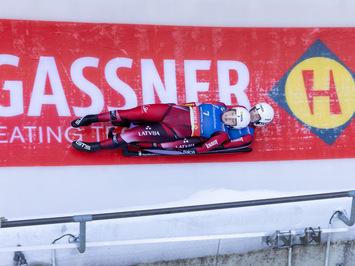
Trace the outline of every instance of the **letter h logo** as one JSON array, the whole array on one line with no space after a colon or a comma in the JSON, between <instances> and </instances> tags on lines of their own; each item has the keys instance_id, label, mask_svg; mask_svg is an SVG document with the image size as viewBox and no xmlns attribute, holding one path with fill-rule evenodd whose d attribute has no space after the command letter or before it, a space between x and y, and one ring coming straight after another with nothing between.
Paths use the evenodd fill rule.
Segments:
<instances>
[{"instance_id":1,"label":"letter h logo","mask_svg":"<svg viewBox=\"0 0 355 266\"><path fill-rule=\"evenodd\" d=\"M310 108L311 113L313 116L314 112L314 97L329 97L330 109L330 114L342 114L341 109L339 102L334 80L333 71L329 69L329 89L327 90L316 90L315 86L314 85L314 70L303 70L302 73L307 96Z\"/></svg>"}]
</instances>

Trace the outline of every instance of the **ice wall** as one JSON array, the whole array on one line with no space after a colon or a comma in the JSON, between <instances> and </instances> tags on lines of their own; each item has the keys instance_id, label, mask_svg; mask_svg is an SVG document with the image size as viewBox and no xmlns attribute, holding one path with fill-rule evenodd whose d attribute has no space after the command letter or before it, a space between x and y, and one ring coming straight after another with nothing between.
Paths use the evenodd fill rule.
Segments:
<instances>
[{"instance_id":1,"label":"ice wall","mask_svg":"<svg viewBox=\"0 0 355 266\"><path fill-rule=\"evenodd\" d=\"M0 194L7 200L0 202L0 215L8 218L82 212L94 212L100 210L159 204L186 198L202 190L225 188L244 191L259 189L294 192L301 191L331 191L353 189L355 185L353 178L354 159L339 160L299 161L272 162L183 165L161 165L78 167L44 167L0 168L1 181ZM165 1L161 0L143 1L99 1L24 1L2 1L0 12L0 18L7 19L92 22L212 26L245 27L285 26L289 27L312 26L355 26L352 11L355 5L354 1L299 1L295 2L273 1L254 1L250 2L226 0L220 1Z\"/></svg>"}]
</instances>

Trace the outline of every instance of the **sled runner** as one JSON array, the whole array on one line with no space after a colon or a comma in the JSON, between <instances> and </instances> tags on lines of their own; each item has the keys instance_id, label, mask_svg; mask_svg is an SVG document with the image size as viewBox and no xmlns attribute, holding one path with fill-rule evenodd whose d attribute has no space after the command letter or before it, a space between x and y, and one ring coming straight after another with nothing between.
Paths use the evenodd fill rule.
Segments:
<instances>
[{"instance_id":1,"label":"sled runner","mask_svg":"<svg viewBox=\"0 0 355 266\"><path fill-rule=\"evenodd\" d=\"M174 150L152 149L143 149L137 146L133 145L128 145L122 148L123 154L124 156L129 157L141 157L162 156L171 156L192 155L198 155L219 154L230 154L234 153L251 152L253 148L243 147L239 148L223 149L217 149L213 150L203 153L193 154L195 153L188 154L190 153L183 153L182 151Z\"/></svg>"}]
</instances>

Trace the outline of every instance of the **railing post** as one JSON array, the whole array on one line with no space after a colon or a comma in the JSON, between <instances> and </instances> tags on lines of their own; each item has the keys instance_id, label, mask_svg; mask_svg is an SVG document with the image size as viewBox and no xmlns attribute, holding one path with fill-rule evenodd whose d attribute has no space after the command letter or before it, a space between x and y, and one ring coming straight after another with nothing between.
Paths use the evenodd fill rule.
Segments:
<instances>
[{"instance_id":1,"label":"railing post","mask_svg":"<svg viewBox=\"0 0 355 266\"><path fill-rule=\"evenodd\" d=\"M80 223L79 234L79 245L78 250L80 253L84 253L86 249L86 222L88 221L92 221L92 215L76 215L78 216L73 216L73 222L78 222Z\"/></svg>"},{"instance_id":2,"label":"railing post","mask_svg":"<svg viewBox=\"0 0 355 266\"><path fill-rule=\"evenodd\" d=\"M350 226L354 225L355 221L355 190L354 190L347 192L349 193L349 197L352 197L352 203L350 215L350 219L343 213L345 212L340 212L340 214L338 216L339 219L343 221L346 225Z\"/></svg>"}]
</instances>

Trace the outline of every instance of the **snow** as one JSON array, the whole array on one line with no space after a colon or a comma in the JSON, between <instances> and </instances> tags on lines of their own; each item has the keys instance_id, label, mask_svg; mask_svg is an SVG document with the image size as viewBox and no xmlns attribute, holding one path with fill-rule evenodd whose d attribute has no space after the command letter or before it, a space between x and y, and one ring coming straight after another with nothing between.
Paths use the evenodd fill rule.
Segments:
<instances>
[{"instance_id":1,"label":"snow","mask_svg":"<svg viewBox=\"0 0 355 266\"><path fill-rule=\"evenodd\" d=\"M0 18L58 21L93 22L99 22L137 24L180 25L213 26L259 27L263 26L267 27L278 26L354 26L353 13L355 3L350 0L333 1L329 0L312 0L301 0L290 2L279 0L264 1L258 0L250 3L240 0L156 0L143 1L139 0L123 1L104 0L100 1L94 0L87 1L79 0L65 0L61 1L51 0L31 0L27 1L17 0L9 1L1 0Z\"/></svg>"},{"instance_id":2,"label":"snow","mask_svg":"<svg viewBox=\"0 0 355 266\"><path fill-rule=\"evenodd\" d=\"M355 189L354 168L355 159L337 160L289 161L279 162L229 163L202 164L89 166L0 168L1 183L0 188L0 215L10 220L84 214L92 214L116 211L150 209L155 208L224 202L350 190ZM234 26L354 26L353 13L355 2L325 0L287 2L279 0L250 2L230 0L183 0L179 1L163 0L140 1L106 0L102 1L64 0L60 1L36 0L28 1L14 0L1 2L0 18L63 21L154 24L177 25ZM328 200L194 213L93 222L87 224L87 245L94 242L207 235L267 232L271 234L277 230L303 230L306 226L328 228L329 219L336 209L350 211L351 198ZM219 240L202 240L180 243L144 244L96 247L88 247L84 254L79 254L75 248L56 250L57 261L61 265L88 265L96 263L122 265L144 262L211 255L216 255ZM61 224L55 225L0 229L0 250L7 247L48 245L55 239L66 233L78 235L79 224ZM219 254L225 254L266 247L259 238L221 240ZM50 250L24 251L28 262L40 261L50 263L52 255ZM334 227L350 229L350 233L333 234L333 238L352 239L354 235L352 227L348 228L339 220L334 219ZM12 265L13 252L0 252L0 265ZM68 243L65 237L58 244Z\"/></svg>"},{"instance_id":3,"label":"snow","mask_svg":"<svg viewBox=\"0 0 355 266\"><path fill-rule=\"evenodd\" d=\"M303 203L279 204L271 206L251 207L237 209L213 211L185 214L177 214L151 217L89 222L87 226L87 239L88 247L85 253L79 255L75 248L56 250L57 261L67 265L70 255L78 263L85 265L95 265L95 258L105 259L107 265L117 262L118 257L121 265L160 260L178 259L199 256L216 255L219 240L210 240L141 244L132 244L129 240L141 240L150 241L149 239L182 237L191 236L208 236L228 234L263 233L273 234L277 230L296 230L300 233L307 227L318 227L327 228L329 219L335 210L341 210L349 206L351 201L349 198L341 199L309 202ZM1 238L8 240L1 247L15 247L19 242L23 246L49 245L55 238L68 233L78 235L78 224L67 224L63 225L36 226L20 229L12 228L1 231ZM243 200L250 199L288 196L290 193L264 190L246 191L236 191L224 189L201 191L184 200L164 204L150 205L149 208L157 208ZM261 237L229 239L221 239L219 254L227 254L237 251L242 252L267 246L261 244ZM43 251L24 251L28 260L50 261L51 252L47 250ZM337 238L346 239L353 238L354 230L350 227L351 233L333 234L333 240ZM107 240L114 243L108 247L90 247L90 243L102 242L103 245ZM11 261L12 253L0 253L1 261ZM118 211L146 209L148 206L137 206L132 208L123 208ZM334 219L333 227L346 228L341 221ZM128 241L121 245L115 245L114 241ZM68 238L64 238L56 244L67 243Z\"/></svg>"},{"instance_id":4,"label":"snow","mask_svg":"<svg viewBox=\"0 0 355 266\"><path fill-rule=\"evenodd\" d=\"M85 175L74 178L83 169L76 167L47 167L42 169L41 176L36 176L37 168L9 168L0 170L8 173L8 177L3 179L8 190L12 192L17 189L16 193L2 193L7 200L1 202L1 209L13 215L6 217L10 220L111 212L150 209L269 198L347 190L353 187L352 175L347 171L353 167L354 159L345 160L323 160L264 163L193 164L179 165L185 171L196 173L194 169L198 168L198 175L192 177L171 170L171 165L153 166L154 171L148 171L142 176L134 174L144 172L147 166L106 166L102 175L103 167L87 167ZM301 232L307 227L327 229L330 216L337 210L345 210L349 215L352 198L337 199L226 210L102 221L87 222L87 238L88 248L84 254L79 254L75 248L56 250L56 260L64 265L73 259L83 265L95 265L95 258L102 262L103 258L107 265L118 262L123 265L145 262L203 256L216 254L219 240L206 240L171 243L130 244L130 242L99 247L89 247L90 243L100 243L104 245L107 241L122 241L195 236L207 236L231 234L264 233L271 236L276 230L297 230ZM80 225L72 223L55 225L12 228L0 230L0 239L7 239L0 248L15 247L20 243L23 247L48 245L61 235L69 233L78 236ZM219 254L225 254L267 248L266 244L261 244L261 237L221 240ZM39 250L37 251L23 251L29 261L41 260L47 263L51 260L51 250ZM334 219L333 226L351 230L349 234L341 233L333 234L332 239L351 239L355 236L352 227L348 228L341 221ZM13 252L0 252L0 261L11 262ZM13 180L19 180L16 176L21 174L31 176L22 179L24 185L20 186ZM255 174L246 179L242 175L250 172L253 167ZM68 238L64 238L56 244L67 244ZM50 194L50 186L57 188L55 194ZM275 167L279 170L277 175L270 175ZM321 181L314 176L323 176ZM69 177L65 173L72 173ZM114 194L105 196L109 192ZM21 218L18 214L21 209Z\"/></svg>"},{"instance_id":5,"label":"snow","mask_svg":"<svg viewBox=\"0 0 355 266\"><path fill-rule=\"evenodd\" d=\"M8 200L0 202L1 215L11 220L25 217L58 215L64 213L90 213L107 209L115 209L141 207L177 201L196 195L201 191L205 191L225 188L234 191L264 190L289 193L314 192L343 191L355 188L354 180L352 172L354 159L344 159L342 160L286 161L272 162L257 162L201 164L153 165L80 166L54 167L40 167L0 168L2 178L1 195ZM43 199L50 198L52 204L43 204ZM277 168L277 174L273 170Z\"/></svg>"}]
</instances>

